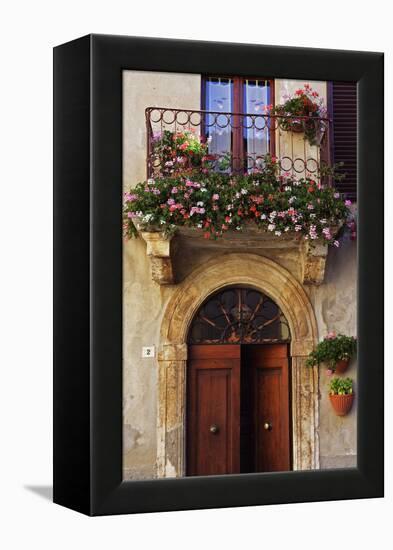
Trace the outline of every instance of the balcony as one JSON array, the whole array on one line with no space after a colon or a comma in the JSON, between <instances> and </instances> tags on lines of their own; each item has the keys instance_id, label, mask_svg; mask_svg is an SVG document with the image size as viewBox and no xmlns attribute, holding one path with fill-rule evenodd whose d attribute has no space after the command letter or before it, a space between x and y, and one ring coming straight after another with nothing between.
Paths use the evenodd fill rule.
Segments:
<instances>
[{"instance_id":1,"label":"balcony","mask_svg":"<svg viewBox=\"0 0 393 550\"><path fill-rule=\"evenodd\" d=\"M145 110L147 142L147 176L153 178L183 170L199 167L205 163L209 168L217 171L235 173L250 173L263 167L264 157L267 153L276 158L281 172L300 178L309 177L320 180L320 173L324 165L329 165L329 151L330 119L306 116L289 116L279 115L185 110L163 107L150 107ZM180 154L175 157L166 155L166 144L170 136L176 136L184 133L193 134L204 146L204 157L192 158Z\"/></svg>"},{"instance_id":2,"label":"balcony","mask_svg":"<svg viewBox=\"0 0 393 550\"><path fill-rule=\"evenodd\" d=\"M147 177L152 181L158 178L182 175L196 171L209 172L214 171L226 174L254 174L266 168L266 155L274 156L278 172L285 178L303 179L308 178L326 184L327 176L323 176L323 166L329 166L329 137L330 119L314 117L202 111L154 107L150 107L145 110L147 137ZM299 233L289 232L277 237L250 224L241 232L229 231L216 240L206 241L201 232L189 227L178 227L175 238L169 237L158 227L147 227L134 217L133 222L139 234L147 245L147 254L150 259L153 280L161 285L176 284L178 280L174 258L178 250L193 249L210 249L212 253L226 251L239 252L251 250L258 251L271 258L292 258L299 270L299 278L303 284L320 285L323 281L328 247L326 242L305 240ZM336 234L338 226L332 229L332 235Z\"/></svg>"}]
</instances>

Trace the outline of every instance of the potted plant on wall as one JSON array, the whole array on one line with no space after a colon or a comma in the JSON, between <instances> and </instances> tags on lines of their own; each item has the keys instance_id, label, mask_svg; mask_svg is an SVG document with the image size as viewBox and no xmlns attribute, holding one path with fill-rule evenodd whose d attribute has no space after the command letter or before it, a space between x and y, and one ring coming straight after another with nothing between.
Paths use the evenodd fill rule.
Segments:
<instances>
[{"instance_id":1,"label":"potted plant on wall","mask_svg":"<svg viewBox=\"0 0 393 550\"><path fill-rule=\"evenodd\" d=\"M353 388L353 382L351 378L339 378L335 377L330 381L329 390L329 398L335 412L339 416L345 416L350 410L352 406L354 397Z\"/></svg>"},{"instance_id":2,"label":"potted plant on wall","mask_svg":"<svg viewBox=\"0 0 393 550\"><path fill-rule=\"evenodd\" d=\"M333 332L329 332L327 336L322 340L310 354L306 362L308 367L319 366L322 362L328 365L328 374L345 372L348 367L349 362L351 358L356 352L357 342L355 337L339 334L337 335Z\"/></svg>"},{"instance_id":3,"label":"potted plant on wall","mask_svg":"<svg viewBox=\"0 0 393 550\"><path fill-rule=\"evenodd\" d=\"M293 96L285 96L285 103L274 106L269 106L266 108L271 110L273 114L278 115L279 126L283 131L304 132L306 138L311 145L317 145L322 138L325 127L323 120L326 116L327 112L323 100L319 95L307 82L302 89L298 89Z\"/></svg>"}]
</instances>

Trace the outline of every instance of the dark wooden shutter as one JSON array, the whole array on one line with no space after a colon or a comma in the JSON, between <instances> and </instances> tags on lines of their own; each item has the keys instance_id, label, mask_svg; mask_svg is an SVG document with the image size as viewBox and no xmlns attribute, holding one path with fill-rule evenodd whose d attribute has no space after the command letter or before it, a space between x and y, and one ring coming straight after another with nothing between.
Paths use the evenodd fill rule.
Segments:
<instances>
[{"instance_id":1,"label":"dark wooden shutter","mask_svg":"<svg viewBox=\"0 0 393 550\"><path fill-rule=\"evenodd\" d=\"M346 197L356 201L357 179L357 94L356 83L344 82L333 82L330 88L331 92L331 110L330 115L333 119L332 140L332 147L333 159L335 163L341 162L345 163L341 171L346 174L345 179L336 185L341 192L345 193Z\"/></svg>"}]
</instances>

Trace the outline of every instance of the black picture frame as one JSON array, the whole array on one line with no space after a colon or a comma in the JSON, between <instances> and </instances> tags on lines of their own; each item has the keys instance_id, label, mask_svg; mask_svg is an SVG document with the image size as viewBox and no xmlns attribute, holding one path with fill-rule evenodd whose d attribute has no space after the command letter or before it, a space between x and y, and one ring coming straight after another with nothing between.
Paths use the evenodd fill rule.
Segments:
<instances>
[{"instance_id":1,"label":"black picture frame","mask_svg":"<svg viewBox=\"0 0 393 550\"><path fill-rule=\"evenodd\" d=\"M54 502L89 515L98 515L379 497L383 496L384 465L383 372L383 54L379 53L97 35L89 35L54 48ZM243 75L256 73L256 66L259 73L272 74L278 77L315 80L358 81L358 339L358 463L356 468L264 474L249 474L140 481L122 481L122 71L126 69L210 74L223 73Z\"/></svg>"}]
</instances>

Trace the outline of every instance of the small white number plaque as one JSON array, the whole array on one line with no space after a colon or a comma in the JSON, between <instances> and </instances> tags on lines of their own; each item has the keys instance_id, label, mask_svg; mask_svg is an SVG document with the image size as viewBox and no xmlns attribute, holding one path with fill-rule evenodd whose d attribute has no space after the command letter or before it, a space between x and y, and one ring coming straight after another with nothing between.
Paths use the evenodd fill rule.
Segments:
<instances>
[{"instance_id":1,"label":"small white number plaque","mask_svg":"<svg viewBox=\"0 0 393 550\"><path fill-rule=\"evenodd\" d=\"M147 358L156 356L155 355L155 346L151 346L147 347L143 347L142 350L142 358Z\"/></svg>"}]
</instances>

